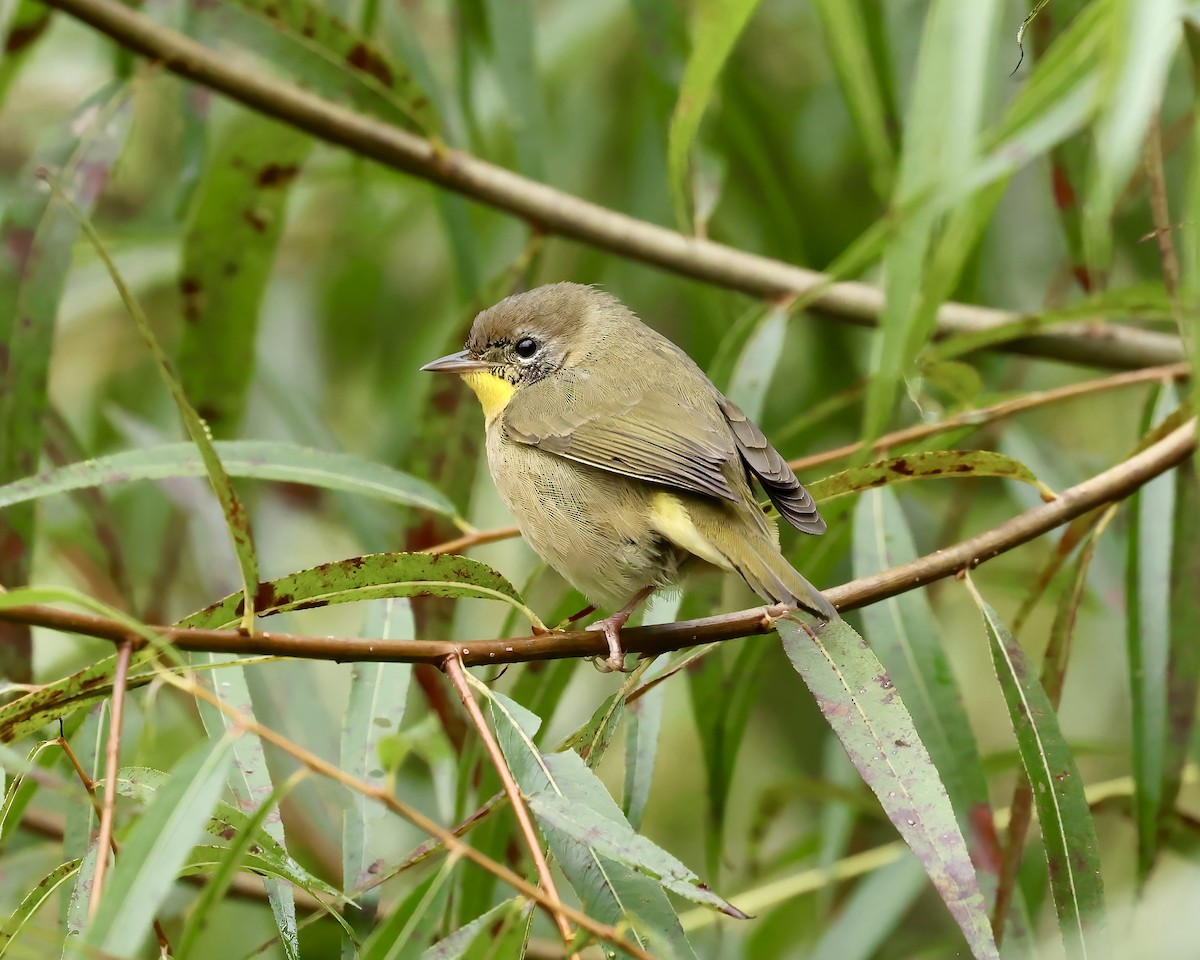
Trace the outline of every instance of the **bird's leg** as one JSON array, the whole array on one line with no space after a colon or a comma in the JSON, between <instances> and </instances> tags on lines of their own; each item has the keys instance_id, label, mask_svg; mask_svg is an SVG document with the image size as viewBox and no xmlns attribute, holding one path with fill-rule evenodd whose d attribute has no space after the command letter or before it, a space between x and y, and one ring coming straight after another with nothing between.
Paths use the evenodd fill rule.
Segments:
<instances>
[{"instance_id":1,"label":"bird's leg","mask_svg":"<svg viewBox=\"0 0 1200 960\"><path fill-rule=\"evenodd\" d=\"M653 592L654 586L650 585L638 591L628 603L619 610L607 617L589 625L586 629L603 631L609 646L609 655L602 665L609 671L624 672L624 655L620 640L620 630L639 604Z\"/></svg>"}]
</instances>

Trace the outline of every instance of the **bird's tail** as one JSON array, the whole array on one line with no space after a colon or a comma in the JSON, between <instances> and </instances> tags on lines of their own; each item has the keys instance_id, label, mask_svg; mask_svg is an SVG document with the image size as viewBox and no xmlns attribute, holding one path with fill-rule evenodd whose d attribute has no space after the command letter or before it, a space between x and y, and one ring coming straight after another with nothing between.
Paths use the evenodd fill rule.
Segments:
<instances>
[{"instance_id":1,"label":"bird's tail","mask_svg":"<svg viewBox=\"0 0 1200 960\"><path fill-rule=\"evenodd\" d=\"M770 602L796 606L819 616L828 621L838 619L839 615L828 599L791 566L767 533L752 528L740 531L741 535L731 535L727 525L723 535L706 537L757 595Z\"/></svg>"}]
</instances>

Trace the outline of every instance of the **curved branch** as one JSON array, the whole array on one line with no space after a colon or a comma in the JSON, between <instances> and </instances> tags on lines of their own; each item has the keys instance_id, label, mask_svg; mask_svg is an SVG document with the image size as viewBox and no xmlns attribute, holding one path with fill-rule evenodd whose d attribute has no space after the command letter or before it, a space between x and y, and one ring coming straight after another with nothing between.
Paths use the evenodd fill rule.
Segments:
<instances>
[{"instance_id":1,"label":"curved branch","mask_svg":"<svg viewBox=\"0 0 1200 960\"><path fill-rule=\"evenodd\" d=\"M173 30L158 25L115 0L45 0L49 4L86 23L130 49L162 63L172 72L222 93L252 109L397 170L408 173L525 219L542 231L568 237L627 258L646 262L695 279L768 299L812 297L810 309L842 322L869 326L876 325L885 303L882 290L860 282L833 282L824 274L677 232L597 205L348 109L285 82L244 69L237 60L210 49ZM999 349L1102 367L1125 369L1176 362L1184 357L1177 337L1127 326L1081 321L1001 345ZM1000 309L948 302L937 313L938 336L981 331L1021 319L1021 315Z\"/></svg>"},{"instance_id":2,"label":"curved branch","mask_svg":"<svg viewBox=\"0 0 1200 960\"><path fill-rule=\"evenodd\" d=\"M1021 545L1105 503L1121 500L1150 480L1183 462L1196 448L1197 422L1194 418L1136 455L1060 494L1056 500L1033 508L989 531L897 567L824 591L840 612L855 609L953 575ZM470 641L460 644L432 641L359 639L263 632L248 636L237 631L154 627L163 637L181 650L286 656L320 660L402 662L441 664L449 657L460 657L465 666L598 656L607 653L606 639L595 631L559 632L527 637ZM762 606L714 617L622 630L622 643L628 653L658 654L700 644L772 632L773 623ZM141 642L116 620L42 605L0 608L0 618L118 642Z\"/></svg>"}]
</instances>

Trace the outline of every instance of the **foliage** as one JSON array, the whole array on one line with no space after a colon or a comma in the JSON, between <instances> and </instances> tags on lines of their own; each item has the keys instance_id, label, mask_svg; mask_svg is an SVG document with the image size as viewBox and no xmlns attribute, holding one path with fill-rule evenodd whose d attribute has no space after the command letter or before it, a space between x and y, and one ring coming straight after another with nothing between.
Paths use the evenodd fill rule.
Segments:
<instances>
[{"instance_id":1,"label":"foliage","mask_svg":"<svg viewBox=\"0 0 1200 960\"><path fill-rule=\"evenodd\" d=\"M376 0L15 1L0 8L0 672L0 957L534 958L612 955L664 958L1191 957L1200 931L1196 703L1200 674L1200 486L1189 448L1200 281L1200 7L1186 0L920 0L488 2L379 4ZM826 627L747 614L744 639L698 644L721 615L756 603L739 583L698 577L677 597L654 597L643 617L673 648L621 678L574 659L597 635L541 632L584 604L519 541L487 478L475 401L459 383L417 369L460 344L475 312L506 294L563 278L603 285L681 345L797 465L831 528L820 541L784 533L783 549L807 577L856 610ZM919 558L1008 523L1014 535L964 582L914 588ZM1064 529L1035 540L1019 526L1047 503L1069 506ZM1101 472L1122 480L1115 505L1088 493ZM272 657L285 639L304 641L305 658Z\"/></svg>"}]
</instances>

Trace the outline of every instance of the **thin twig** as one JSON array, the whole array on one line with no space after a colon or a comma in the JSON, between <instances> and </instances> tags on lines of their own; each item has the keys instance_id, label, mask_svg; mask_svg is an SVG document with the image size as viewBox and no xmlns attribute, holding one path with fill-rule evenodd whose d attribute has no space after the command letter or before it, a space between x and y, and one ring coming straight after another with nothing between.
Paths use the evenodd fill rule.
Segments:
<instances>
[{"instance_id":1,"label":"thin twig","mask_svg":"<svg viewBox=\"0 0 1200 960\"><path fill-rule=\"evenodd\" d=\"M561 909L563 905L527 807L500 748L470 688L461 659L456 655L444 660L443 669L457 692L472 721L513 808L518 824L531 855L541 885L555 905L551 907L552 917L565 944L569 947L573 939L572 927Z\"/></svg>"},{"instance_id":2,"label":"thin twig","mask_svg":"<svg viewBox=\"0 0 1200 960\"><path fill-rule=\"evenodd\" d=\"M516 525L488 530L476 531L467 535L426 548L420 552L431 554L456 554L471 547L517 537L520 532Z\"/></svg>"},{"instance_id":3,"label":"thin twig","mask_svg":"<svg viewBox=\"0 0 1200 960\"><path fill-rule=\"evenodd\" d=\"M89 921L94 918L101 897L109 847L112 842L116 795L116 787L119 771L119 754L128 670L133 650L133 643L127 640L118 647L114 676L111 704L109 732L106 745L106 777L103 801L101 806L97 853L89 902L88 913Z\"/></svg>"},{"instance_id":4,"label":"thin twig","mask_svg":"<svg viewBox=\"0 0 1200 960\"><path fill-rule=\"evenodd\" d=\"M338 105L295 86L244 66L242 61L209 48L172 29L157 24L116 0L48 0L49 4L86 23L130 49L163 64L168 70L219 92L252 109L373 160L525 219L540 232L568 237L627 258L655 265L702 281L773 301L790 297L811 297L811 310L847 323L876 326L885 304L881 289L858 282L834 282L825 274L681 233L608 209ZM998 349L1104 367L1126 369L1175 362L1184 358L1178 338L1129 326L1084 321L1003 344ZM936 329L939 336L979 331L1018 320L1020 315L1005 310L949 302L937 310Z\"/></svg>"},{"instance_id":5,"label":"thin twig","mask_svg":"<svg viewBox=\"0 0 1200 960\"><path fill-rule=\"evenodd\" d=\"M1190 364L1181 362L1120 373L1111 376L1084 381L1053 389L1029 393L984 407L960 412L935 423L919 424L889 433L871 443L872 452L884 452L892 448L963 427L979 427L1030 409L1102 392L1147 383L1187 378L1191 371ZM790 461L788 466L799 472L852 456L864 447L861 441Z\"/></svg>"}]
</instances>

